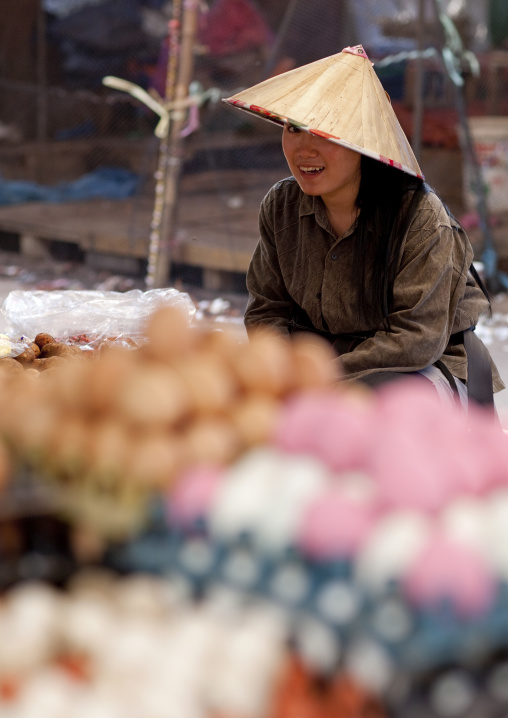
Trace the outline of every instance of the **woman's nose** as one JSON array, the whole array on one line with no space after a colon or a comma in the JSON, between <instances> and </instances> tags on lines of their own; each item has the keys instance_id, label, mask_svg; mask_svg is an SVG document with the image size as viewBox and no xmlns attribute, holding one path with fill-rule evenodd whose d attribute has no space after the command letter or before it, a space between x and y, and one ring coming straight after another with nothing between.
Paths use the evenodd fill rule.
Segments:
<instances>
[{"instance_id":1,"label":"woman's nose","mask_svg":"<svg viewBox=\"0 0 508 718\"><path fill-rule=\"evenodd\" d=\"M315 143L315 140L311 134L306 132L300 132L298 136L299 142L299 147L300 151L303 151L311 153L316 153L317 151Z\"/></svg>"}]
</instances>

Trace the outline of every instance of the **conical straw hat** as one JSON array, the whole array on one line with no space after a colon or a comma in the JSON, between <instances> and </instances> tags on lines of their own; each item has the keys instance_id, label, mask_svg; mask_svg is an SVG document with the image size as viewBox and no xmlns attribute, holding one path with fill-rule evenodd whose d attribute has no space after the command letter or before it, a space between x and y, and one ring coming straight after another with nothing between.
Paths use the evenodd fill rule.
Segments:
<instances>
[{"instance_id":1,"label":"conical straw hat","mask_svg":"<svg viewBox=\"0 0 508 718\"><path fill-rule=\"evenodd\" d=\"M318 135L338 144L398 168L410 174L424 178L413 152L396 116L389 99L362 46L347 47L341 52L268 79L229 98L225 102L278 124L291 123L312 134Z\"/></svg>"}]
</instances>

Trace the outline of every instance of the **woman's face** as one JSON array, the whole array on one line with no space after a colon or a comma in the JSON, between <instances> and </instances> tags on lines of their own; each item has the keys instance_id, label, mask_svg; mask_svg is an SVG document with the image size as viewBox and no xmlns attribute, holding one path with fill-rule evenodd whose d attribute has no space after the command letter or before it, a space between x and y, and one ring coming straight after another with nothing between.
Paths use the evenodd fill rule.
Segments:
<instances>
[{"instance_id":1,"label":"woman's face","mask_svg":"<svg viewBox=\"0 0 508 718\"><path fill-rule=\"evenodd\" d=\"M343 147L318 136L312 135L291 125L285 125L283 130L282 143L283 151L291 171L303 192L309 195L316 196L321 195L326 205L332 204L334 200L350 200L355 201L358 191L360 180L360 170L361 154Z\"/></svg>"}]
</instances>

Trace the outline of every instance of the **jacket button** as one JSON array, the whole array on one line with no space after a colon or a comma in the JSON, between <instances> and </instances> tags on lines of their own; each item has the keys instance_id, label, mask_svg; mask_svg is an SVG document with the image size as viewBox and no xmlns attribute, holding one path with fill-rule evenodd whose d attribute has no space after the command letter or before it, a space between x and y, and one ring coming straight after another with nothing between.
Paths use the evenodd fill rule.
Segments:
<instances>
[{"instance_id":1,"label":"jacket button","mask_svg":"<svg viewBox=\"0 0 508 718\"><path fill-rule=\"evenodd\" d=\"M337 253L336 255L335 253L331 255L331 259L334 260L338 259L337 258Z\"/></svg>"}]
</instances>

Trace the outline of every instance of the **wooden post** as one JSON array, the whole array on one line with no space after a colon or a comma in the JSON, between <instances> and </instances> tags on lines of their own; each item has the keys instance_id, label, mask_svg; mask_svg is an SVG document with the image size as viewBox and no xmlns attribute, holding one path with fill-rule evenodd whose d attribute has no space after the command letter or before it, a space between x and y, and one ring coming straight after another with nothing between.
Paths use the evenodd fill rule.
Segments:
<instances>
[{"instance_id":1,"label":"wooden post","mask_svg":"<svg viewBox=\"0 0 508 718\"><path fill-rule=\"evenodd\" d=\"M161 238L160 247L153 276L153 287L162 287L167 286L170 270L171 243L174 237L175 222L177 213L178 190L182 160L182 139L181 134L187 118L187 109L178 109L172 112L169 131L163 212L160 234ZM185 0L184 5L182 23L181 44L176 88L174 100L176 105L187 98L192 77L194 64L194 51L198 20L199 6L199 0Z\"/></svg>"}]
</instances>

